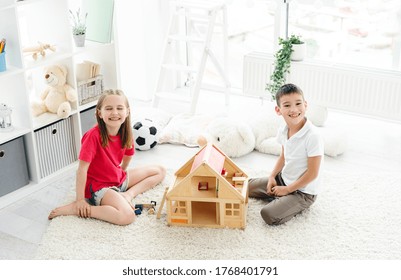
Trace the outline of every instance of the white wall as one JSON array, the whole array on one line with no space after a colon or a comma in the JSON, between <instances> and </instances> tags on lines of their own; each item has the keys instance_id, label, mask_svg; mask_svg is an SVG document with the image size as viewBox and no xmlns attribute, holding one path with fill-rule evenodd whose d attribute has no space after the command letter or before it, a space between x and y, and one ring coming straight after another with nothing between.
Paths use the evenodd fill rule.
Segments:
<instances>
[{"instance_id":1,"label":"white wall","mask_svg":"<svg viewBox=\"0 0 401 280\"><path fill-rule=\"evenodd\" d=\"M117 35L119 54L121 88L130 99L151 100L155 89L158 76L160 62L169 15L169 0L116 0L115 5L116 13Z\"/></svg>"}]
</instances>

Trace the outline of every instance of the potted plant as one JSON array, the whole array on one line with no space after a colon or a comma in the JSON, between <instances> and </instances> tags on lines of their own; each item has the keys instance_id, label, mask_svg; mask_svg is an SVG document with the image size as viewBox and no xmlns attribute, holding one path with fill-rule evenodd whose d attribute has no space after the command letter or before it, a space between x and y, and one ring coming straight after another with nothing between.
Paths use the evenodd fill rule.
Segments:
<instances>
[{"instance_id":1,"label":"potted plant","mask_svg":"<svg viewBox=\"0 0 401 280\"><path fill-rule=\"evenodd\" d=\"M72 21L72 31L75 43L77 47L83 47L85 42L86 28L86 21L88 13L87 12L83 18L82 19L80 9L79 9L74 13L70 10L69 10Z\"/></svg>"},{"instance_id":2,"label":"potted plant","mask_svg":"<svg viewBox=\"0 0 401 280\"><path fill-rule=\"evenodd\" d=\"M288 39L279 38L279 45L281 46L274 56L275 60L274 65L274 70L270 77L270 83L266 84L266 89L270 92L272 100L275 100L275 94L280 87L285 84L287 75L290 71L291 61L294 60L302 60L305 54L305 46L304 42L300 38L300 36L295 35L291 35ZM298 50L298 46L302 47Z\"/></svg>"}]
</instances>

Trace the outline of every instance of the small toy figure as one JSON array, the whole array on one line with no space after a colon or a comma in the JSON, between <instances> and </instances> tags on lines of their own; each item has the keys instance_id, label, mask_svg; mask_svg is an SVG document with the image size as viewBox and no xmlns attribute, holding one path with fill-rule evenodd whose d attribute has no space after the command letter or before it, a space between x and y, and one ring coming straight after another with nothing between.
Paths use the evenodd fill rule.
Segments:
<instances>
[{"instance_id":1,"label":"small toy figure","mask_svg":"<svg viewBox=\"0 0 401 280\"><path fill-rule=\"evenodd\" d=\"M144 208L147 209L148 209L148 214L152 215L155 214L156 201L151 201L151 203L147 204L135 204L135 214L137 215L141 215Z\"/></svg>"}]
</instances>

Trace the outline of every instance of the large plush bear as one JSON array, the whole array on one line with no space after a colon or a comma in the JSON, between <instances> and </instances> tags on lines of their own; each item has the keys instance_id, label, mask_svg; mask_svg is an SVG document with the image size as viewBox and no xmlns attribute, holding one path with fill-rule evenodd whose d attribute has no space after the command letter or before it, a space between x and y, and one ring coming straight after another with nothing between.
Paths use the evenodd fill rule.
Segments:
<instances>
[{"instance_id":1,"label":"large plush bear","mask_svg":"<svg viewBox=\"0 0 401 280\"><path fill-rule=\"evenodd\" d=\"M254 150L255 146L255 137L250 126L246 123L242 121L233 121L233 119L226 117L221 117L215 119L208 125L203 133L199 136L198 141L199 146L203 146L207 143L212 143L221 149L227 156L232 157L239 157L249 153Z\"/></svg>"},{"instance_id":2,"label":"large plush bear","mask_svg":"<svg viewBox=\"0 0 401 280\"><path fill-rule=\"evenodd\" d=\"M199 136L198 141L199 146L203 146L206 143L213 143L229 157L240 157L254 150L267 154L278 155L281 153L281 147L276 138L279 127L284 124L283 119L273 112L254 115L245 121L237 120L230 118L217 118L210 122L202 134ZM347 143L345 130L336 128L326 127L318 127L324 125L327 118L327 113L314 110L307 114L309 119L317 126L321 133L324 142L326 155L334 157L344 153Z\"/></svg>"},{"instance_id":3,"label":"large plush bear","mask_svg":"<svg viewBox=\"0 0 401 280\"><path fill-rule=\"evenodd\" d=\"M255 150L263 153L277 155L281 154L281 145L277 141L276 137L279 127L284 124L284 120L274 112L267 113L263 113L254 115L247 121L252 129L253 133L255 137Z\"/></svg>"},{"instance_id":4,"label":"large plush bear","mask_svg":"<svg viewBox=\"0 0 401 280\"><path fill-rule=\"evenodd\" d=\"M52 65L45 68L44 74L45 82L48 86L42 94L41 94L39 102L32 102L32 112L34 116L38 116L46 112L55 113L61 118L67 118L71 113L71 106L70 102L77 102L77 94L74 88L67 84L67 68L62 65Z\"/></svg>"}]
</instances>

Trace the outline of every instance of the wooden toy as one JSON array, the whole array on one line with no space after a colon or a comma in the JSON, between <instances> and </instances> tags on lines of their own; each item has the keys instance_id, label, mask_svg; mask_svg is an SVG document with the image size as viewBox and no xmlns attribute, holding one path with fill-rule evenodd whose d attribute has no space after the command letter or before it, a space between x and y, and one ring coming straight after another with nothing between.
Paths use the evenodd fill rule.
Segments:
<instances>
[{"instance_id":1,"label":"wooden toy","mask_svg":"<svg viewBox=\"0 0 401 280\"><path fill-rule=\"evenodd\" d=\"M161 212L165 202L167 193L169 189L169 187L166 187L164 192L162 200L158 210L156 218L159 219L161 218Z\"/></svg>"},{"instance_id":2,"label":"wooden toy","mask_svg":"<svg viewBox=\"0 0 401 280\"><path fill-rule=\"evenodd\" d=\"M248 202L248 177L235 163L213 144L207 144L175 173L175 180L174 185L166 190L159 212L163 206L165 199L167 206L167 221L168 225L221 228L225 227L236 228L245 228Z\"/></svg>"},{"instance_id":3,"label":"wooden toy","mask_svg":"<svg viewBox=\"0 0 401 280\"><path fill-rule=\"evenodd\" d=\"M56 51L56 47L49 44L45 44L40 42L38 42L38 46L22 48L24 53L32 54L32 58L37 61L38 55L40 55L44 58L46 55L46 50L50 50L54 52Z\"/></svg>"},{"instance_id":4,"label":"wooden toy","mask_svg":"<svg viewBox=\"0 0 401 280\"><path fill-rule=\"evenodd\" d=\"M151 201L150 203L146 204L135 204L135 214L137 215L141 215L143 210L146 209L147 209L148 212L146 213L153 215L155 212L156 205L156 201Z\"/></svg>"}]
</instances>

